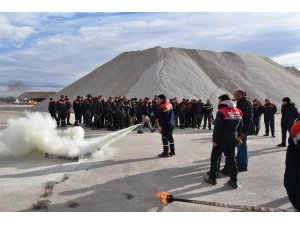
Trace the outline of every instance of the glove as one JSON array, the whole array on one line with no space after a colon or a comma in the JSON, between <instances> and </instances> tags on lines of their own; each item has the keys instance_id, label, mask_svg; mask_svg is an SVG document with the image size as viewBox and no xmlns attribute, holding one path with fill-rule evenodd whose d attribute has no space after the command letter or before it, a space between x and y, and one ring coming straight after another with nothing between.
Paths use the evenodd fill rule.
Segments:
<instances>
[{"instance_id":1,"label":"glove","mask_svg":"<svg viewBox=\"0 0 300 225\"><path fill-rule=\"evenodd\" d=\"M240 137L237 137L237 145L239 145L243 144L243 142L242 137L238 136Z\"/></svg>"}]
</instances>

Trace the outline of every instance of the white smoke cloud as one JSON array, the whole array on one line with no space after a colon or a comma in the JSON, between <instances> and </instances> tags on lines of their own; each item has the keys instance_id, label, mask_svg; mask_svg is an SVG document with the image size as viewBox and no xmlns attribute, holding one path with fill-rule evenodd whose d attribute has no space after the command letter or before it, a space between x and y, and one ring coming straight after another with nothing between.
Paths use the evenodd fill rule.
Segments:
<instances>
[{"instance_id":1,"label":"white smoke cloud","mask_svg":"<svg viewBox=\"0 0 300 225\"><path fill-rule=\"evenodd\" d=\"M20 157L37 153L47 153L59 155L69 156L71 157L76 156L101 149L102 147L106 146L124 136L137 127L136 125L110 134L105 136L86 140L84 138L84 131L82 127L73 127L63 131L56 130L56 121L52 119L50 115L46 113L34 112L36 113L28 113L25 117L17 119L8 120L8 126L0 136L0 155Z\"/></svg>"},{"instance_id":2,"label":"white smoke cloud","mask_svg":"<svg viewBox=\"0 0 300 225\"><path fill-rule=\"evenodd\" d=\"M8 120L8 127L3 132L0 137L1 149L2 154L11 154L17 157L28 155L37 152L45 152L55 154L72 156L78 154L82 145L84 144L83 137L84 139L84 130L80 127L69 128L65 131L56 131L56 123L49 114L35 113L29 113L23 118Z\"/></svg>"}]
</instances>

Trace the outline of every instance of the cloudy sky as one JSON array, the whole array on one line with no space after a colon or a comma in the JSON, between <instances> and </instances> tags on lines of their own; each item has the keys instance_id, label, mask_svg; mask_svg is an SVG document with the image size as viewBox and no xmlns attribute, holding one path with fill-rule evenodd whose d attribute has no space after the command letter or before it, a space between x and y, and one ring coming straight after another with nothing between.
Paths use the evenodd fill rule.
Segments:
<instances>
[{"instance_id":1,"label":"cloudy sky","mask_svg":"<svg viewBox=\"0 0 300 225\"><path fill-rule=\"evenodd\" d=\"M300 13L0 13L0 95L20 94L23 90L41 90L57 91L70 84L121 53L125 51L141 50L157 46L166 47L177 47L218 51L231 51L254 54L269 57L282 65L300 67Z\"/></svg>"}]
</instances>

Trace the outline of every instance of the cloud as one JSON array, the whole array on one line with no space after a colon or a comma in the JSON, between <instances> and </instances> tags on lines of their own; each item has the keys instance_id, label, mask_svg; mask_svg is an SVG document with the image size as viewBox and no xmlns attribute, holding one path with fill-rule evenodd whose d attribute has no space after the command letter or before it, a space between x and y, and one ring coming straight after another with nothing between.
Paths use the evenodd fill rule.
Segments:
<instances>
[{"instance_id":1,"label":"cloud","mask_svg":"<svg viewBox=\"0 0 300 225\"><path fill-rule=\"evenodd\" d=\"M0 15L0 39L3 38L13 41L21 41L25 39L34 32L34 29L32 27L24 26L15 26L10 23L5 17Z\"/></svg>"},{"instance_id":2,"label":"cloud","mask_svg":"<svg viewBox=\"0 0 300 225\"><path fill-rule=\"evenodd\" d=\"M0 20L4 21L0 26L0 34L2 38L3 27L10 27L23 34L13 35L6 32L5 38L17 43L8 43L0 39L0 64L0 74L2 81L7 83L9 79L18 80L23 80L26 85L34 89L43 87L58 90L70 84L76 80L124 51L141 50L155 46L170 47L178 47L219 51L235 51L261 55L269 57L279 57L279 63L286 62L291 58L284 60L290 53L298 52L300 28L300 13L132 13L126 14L120 13L6 13L0 15ZM290 62L296 65L300 65L300 58L293 56ZM19 40L24 41L16 49ZM15 37L20 37L17 42Z\"/></svg>"},{"instance_id":3,"label":"cloud","mask_svg":"<svg viewBox=\"0 0 300 225\"><path fill-rule=\"evenodd\" d=\"M291 66L296 67L299 71L300 69L300 51L296 52L295 52L278 56L276 57L274 57L271 59L278 63L284 66Z\"/></svg>"}]
</instances>

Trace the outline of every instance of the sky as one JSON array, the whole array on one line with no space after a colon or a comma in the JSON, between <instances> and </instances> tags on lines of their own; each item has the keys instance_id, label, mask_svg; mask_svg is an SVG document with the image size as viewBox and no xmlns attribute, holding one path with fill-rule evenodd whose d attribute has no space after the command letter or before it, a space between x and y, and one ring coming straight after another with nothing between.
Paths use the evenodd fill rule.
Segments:
<instances>
[{"instance_id":1,"label":"sky","mask_svg":"<svg viewBox=\"0 0 300 225\"><path fill-rule=\"evenodd\" d=\"M125 51L142 50L157 46L166 47L173 47L219 51L229 51L253 54L268 57L285 66L293 66L300 69L300 13L217 13L210 12L200 13L171 13L149 12L141 13L111 12L97 13L93 12L81 13L70 12L66 13L41 12L35 13L12 13L0 12L0 96L18 95L25 91L58 91L74 82L83 76Z\"/></svg>"}]
</instances>

